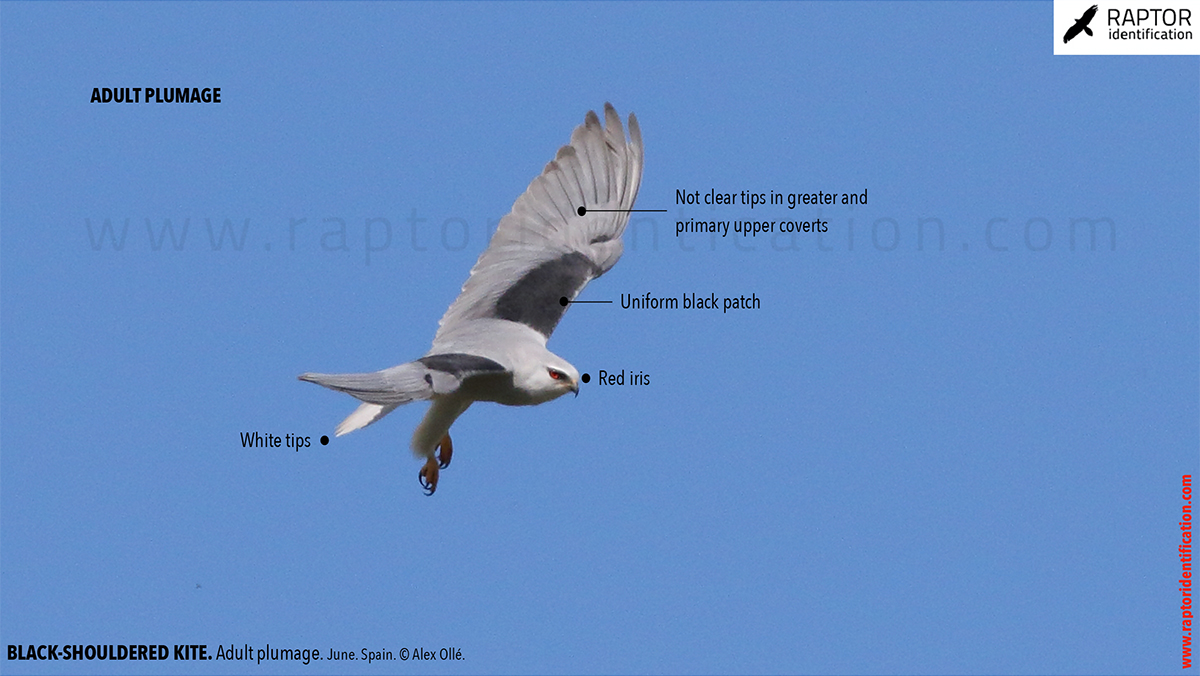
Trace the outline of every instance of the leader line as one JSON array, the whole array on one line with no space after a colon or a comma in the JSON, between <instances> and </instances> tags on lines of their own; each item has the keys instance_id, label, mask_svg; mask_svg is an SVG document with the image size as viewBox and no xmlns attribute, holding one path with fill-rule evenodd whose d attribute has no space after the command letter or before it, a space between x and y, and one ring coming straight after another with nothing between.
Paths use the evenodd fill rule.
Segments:
<instances>
[{"instance_id":1,"label":"leader line","mask_svg":"<svg viewBox=\"0 0 1200 676\"><path fill-rule=\"evenodd\" d=\"M577 210L578 216L583 216L590 211L591 212L607 212L628 213L641 212L666 213L667 209L604 209L592 208L590 209L580 205Z\"/></svg>"},{"instance_id":2,"label":"leader line","mask_svg":"<svg viewBox=\"0 0 1200 676\"><path fill-rule=\"evenodd\" d=\"M559 299L559 304L564 307L569 304L590 303L611 303L614 301L608 300L578 300L572 301L564 296Z\"/></svg>"}]
</instances>

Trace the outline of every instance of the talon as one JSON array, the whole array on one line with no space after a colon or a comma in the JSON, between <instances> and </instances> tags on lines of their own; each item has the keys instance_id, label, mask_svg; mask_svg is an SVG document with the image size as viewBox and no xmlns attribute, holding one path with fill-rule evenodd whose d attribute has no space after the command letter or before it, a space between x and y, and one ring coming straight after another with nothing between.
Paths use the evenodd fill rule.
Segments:
<instances>
[{"instance_id":1,"label":"talon","mask_svg":"<svg viewBox=\"0 0 1200 676\"><path fill-rule=\"evenodd\" d=\"M437 456L439 463L439 467L443 469L447 468L451 461L453 450L451 439L448 432L437 446Z\"/></svg>"},{"instance_id":2,"label":"talon","mask_svg":"<svg viewBox=\"0 0 1200 676\"><path fill-rule=\"evenodd\" d=\"M431 495L436 491L439 475L439 467L437 463L433 458L429 458L426 463L419 472L418 476L421 487L426 490L426 495Z\"/></svg>"}]
</instances>

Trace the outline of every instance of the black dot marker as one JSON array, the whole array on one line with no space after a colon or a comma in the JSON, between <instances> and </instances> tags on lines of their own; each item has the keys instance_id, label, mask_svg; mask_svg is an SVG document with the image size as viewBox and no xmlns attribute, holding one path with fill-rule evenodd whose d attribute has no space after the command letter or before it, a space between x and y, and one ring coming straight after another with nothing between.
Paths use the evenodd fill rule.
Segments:
<instances>
[{"instance_id":1,"label":"black dot marker","mask_svg":"<svg viewBox=\"0 0 1200 676\"><path fill-rule=\"evenodd\" d=\"M577 214L580 216L584 216L587 212L587 208L583 206L579 206L577 210Z\"/></svg>"},{"instance_id":2,"label":"black dot marker","mask_svg":"<svg viewBox=\"0 0 1200 676\"><path fill-rule=\"evenodd\" d=\"M568 297L562 296L559 301L560 305L564 307L568 305L569 302L567 298Z\"/></svg>"},{"instance_id":3,"label":"black dot marker","mask_svg":"<svg viewBox=\"0 0 1200 676\"><path fill-rule=\"evenodd\" d=\"M581 377L582 382L586 384L590 381L590 376L588 373L584 373Z\"/></svg>"},{"instance_id":4,"label":"black dot marker","mask_svg":"<svg viewBox=\"0 0 1200 676\"><path fill-rule=\"evenodd\" d=\"M324 435L323 435L320 440L321 444L324 445L328 445L329 441L329 437Z\"/></svg>"}]
</instances>

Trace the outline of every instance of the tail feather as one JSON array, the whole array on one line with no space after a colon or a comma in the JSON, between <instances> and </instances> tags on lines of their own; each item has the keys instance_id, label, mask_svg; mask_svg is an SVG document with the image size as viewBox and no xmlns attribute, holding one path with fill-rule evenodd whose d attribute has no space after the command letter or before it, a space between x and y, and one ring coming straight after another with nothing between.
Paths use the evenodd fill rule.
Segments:
<instances>
[{"instance_id":1,"label":"tail feather","mask_svg":"<svg viewBox=\"0 0 1200 676\"><path fill-rule=\"evenodd\" d=\"M333 390L346 393L364 402L382 405L398 405L417 400L430 398L433 393L432 387L423 377L427 369L418 362L410 362L405 364L380 371L369 373L333 374L306 373L299 376L300 380L314 383Z\"/></svg>"},{"instance_id":2,"label":"tail feather","mask_svg":"<svg viewBox=\"0 0 1200 676\"><path fill-rule=\"evenodd\" d=\"M335 431L335 436L339 437L351 432L362 428L382 418L395 409L399 405L383 405L368 403L363 403L358 408L339 424Z\"/></svg>"},{"instance_id":3,"label":"tail feather","mask_svg":"<svg viewBox=\"0 0 1200 676\"><path fill-rule=\"evenodd\" d=\"M299 380L311 382L336 391L344 392L365 402L378 403L384 403L383 398L394 398L394 394L380 373L332 374L306 373L299 376Z\"/></svg>"},{"instance_id":4,"label":"tail feather","mask_svg":"<svg viewBox=\"0 0 1200 676\"><path fill-rule=\"evenodd\" d=\"M430 381L425 380L426 368L418 362L411 362L393 368L371 373L332 374L306 373L299 376L300 380L314 383L333 390L349 394L363 403L336 428L335 435L340 436L364 427L382 418L399 406L415 400L432 398L434 392Z\"/></svg>"}]
</instances>

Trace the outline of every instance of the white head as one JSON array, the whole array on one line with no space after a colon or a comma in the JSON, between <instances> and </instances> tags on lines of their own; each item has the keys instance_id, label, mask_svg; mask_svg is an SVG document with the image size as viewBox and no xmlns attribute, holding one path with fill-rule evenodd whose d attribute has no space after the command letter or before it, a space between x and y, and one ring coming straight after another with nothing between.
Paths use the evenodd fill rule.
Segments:
<instances>
[{"instance_id":1,"label":"white head","mask_svg":"<svg viewBox=\"0 0 1200 676\"><path fill-rule=\"evenodd\" d=\"M579 374L576 368L565 360L542 347L539 353L526 360L514 371L514 385L531 399L531 403L538 404L553 400L569 392L573 392L578 396L579 386Z\"/></svg>"}]
</instances>

